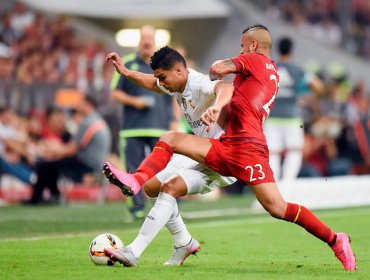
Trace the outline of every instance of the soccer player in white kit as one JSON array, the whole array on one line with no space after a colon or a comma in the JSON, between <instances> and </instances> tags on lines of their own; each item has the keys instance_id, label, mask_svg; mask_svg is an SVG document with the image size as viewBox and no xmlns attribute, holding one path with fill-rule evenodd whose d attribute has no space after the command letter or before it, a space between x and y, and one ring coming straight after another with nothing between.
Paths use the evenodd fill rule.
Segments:
<instances>
[{"instance_id":1,"label":"soccer player in white kit","mask_svg":"<svg viewBox=\"0 0 370 280\"><path fill-rule=\"evenodd\" d=\"M217 188L229 185L237 180L233 177L224 177L208 167L182 155L175 154L166 168L143 185L149 197L156 197L162 188L172 188L170 193L161 192L155 204L147 216L135 240L122 250L123 257L125 266L137 266L139 257L165 224L174 237L174 249L172 257L164 264L169 265L180 265L189 255L197 252L200 247L199 242L191 237L179 213L177 205L172 213L168 213L165 201L189 194L205 193ZM122 63L120 57L115 53L108 54L106 60L111 61L118 72L140 85L152 91L174 95L182 111L194 134L209 138L219 138L223 133L224 117L220 116L218 124L207 128L200 119L203 113L214 104L216 98L222 98L233 91L233 86L220 80L211 81L208 76L186 67L185 59L174 49L167 47L162 47L152 56L151 66L154 71L153 75L128 70ZM120 171L107 162L104 167L104 172L110 182L117 185L125 195L134 195L140 191L140 186L134 190L119 182ZM164 88L162 84L165 79L168 87Z\"/></svg>"}]
</instances>

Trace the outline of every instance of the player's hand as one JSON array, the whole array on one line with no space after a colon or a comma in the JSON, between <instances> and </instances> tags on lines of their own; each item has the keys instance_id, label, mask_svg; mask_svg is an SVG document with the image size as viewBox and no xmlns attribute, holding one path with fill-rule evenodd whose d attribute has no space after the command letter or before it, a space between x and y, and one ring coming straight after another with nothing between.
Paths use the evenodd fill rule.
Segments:
<instances>
[{"instance_id":1,"label":"player's hand","mask_svg":"<svg viewBox=\"0 0 370 280\"><path fill-rule=\"evenodd\" d=\"M139 110L143 110L148 108L149 107L150 107L147 101L143 98L138 97L136 100L134 105L135 109Z\"/></svg>"},{"instance_id":2,"label":"player's hand","mask_svg":"<svg viewBox=\"0 0 370 280\"><path fill-rule=\"evenodd\" d=\"M212 81L215 80L219 80L223 78L223 76L219 71L219 64L223 61L219 60L217 61L216 61L210 66L209 71L209 76Z\"/></svg>"},{"instance_id":3,"label":"player's hand","mask_svg":"<svg viewBox=\"0 0 370 280\"><path fill-rule=\"evenodd\" d=\"M207 126L207 132L209 132L212 125L213 124L216 122L221 112L221 109L215 106L211 106L203 113L201 117L201 121Z\"/></svg>"},{"instance_id":4,"label":"player's hand","mask_svg":"<svg viewBox=\"0 0 370 280\"><path fill-rule=\"evenodd\" d=\"M117 53L113 52L107 55L105 60L107 61L105 62L111 61L117 72L125 76L127 76L129 73L129 71L122 62L122 60L120 56Z\"/></svg>"}]
</instances>

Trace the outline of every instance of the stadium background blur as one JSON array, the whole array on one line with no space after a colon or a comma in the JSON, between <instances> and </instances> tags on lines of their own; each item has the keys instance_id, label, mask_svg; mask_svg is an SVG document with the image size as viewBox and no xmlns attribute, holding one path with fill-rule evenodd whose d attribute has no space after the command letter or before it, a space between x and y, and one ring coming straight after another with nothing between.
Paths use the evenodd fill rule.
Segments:
<instances>
[{"instance_id":1,"label":"stadium background blur","mask_svg":"<svg viewBox=\"0 0 370 280\"><path fill-rule=\"evenodd\" d=\"M112 156L118 156L118 136L121 118L121 106L114 104L110 97L110 82L114 68L103 62L107 52L116 51L123 55L132 51L135 47L122 47L115 40L115 33L122 28L139 28L144 24L151 24L158 28L167 30L171 36L170 44L181 44L187 51L187 55L201 72L207 72L208 66L216 59L232 57L239 53L239 39L241 31L249 24L260 22L269 27L275 40L282 36L289 36L295 41L294 62L317 75L324 81L326 90L322 95L313 95L303 104L305 137L304 160L300 176L322 177L326 176L370 174L370 94L369 90L370 60L370 0L358 0L291 1L283 0L245 1L219 1L215 0L199 1L178 1L169 5L168 1L128 1L108 0L95 2L67 0L62 2L30 0L19 1L0 0L0 108L0 123L17 132L16 137L25 139L26 149L33 149L41 139L41 132L45 123L45 112L48 107L56 105L63 109L67 117L67 127L73 134L73 106L81 94L90 94L98 100L100 112L109 124L113 136ZM0 191L5 186L22 185L18 181L2 173ZM11 198L16 200L28 196L26 192ZM24 161L23 155L17 154L13 160ZM4 151L8 148L0 138L1 147ZM4 117L4 108L11 108L10 112Z\"/></svg>"}]
</instances>

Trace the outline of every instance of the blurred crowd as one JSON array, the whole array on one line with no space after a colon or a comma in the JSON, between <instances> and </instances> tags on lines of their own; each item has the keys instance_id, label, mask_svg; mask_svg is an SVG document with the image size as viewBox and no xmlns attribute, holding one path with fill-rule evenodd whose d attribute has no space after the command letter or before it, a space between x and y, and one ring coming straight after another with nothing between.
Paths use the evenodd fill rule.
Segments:
<instances>
[{"instance_id":1,"label":"blurred crowd","mask_svg":"<svg viewBox=\"0 0 370 280\"><path fill-rule=\"evenodd\" d=\"M60 88L74 88L94 95L99 105L98 110L105 118L109 125L113 138L113 153L118 150L117 143L114 139L118 134L120 118L114 113L118 111L110 97L110 85L113 69L103 61L107 51L102 43L95 40L81 38L72 28L68 18L64 17L48 18L44 15L27 9L21 2L3 1L1 9L0 32L0 172L14 175L27 184L35 183L34 165L41 158L48 160L48 151L68 141L70 136L76 132L80 119L78 112L55 107L55 91ZM303 151L303 164L299 176L328 176L352 174L370 174L370 95L365 83L361 81L354 82L349 80L346 71L329 76L320 72L316 73L324 83L326 89L320 93L313 93L300 101L304 119L305 143ZM338 26L337 1L292 1L277 0L271 1L276 9L270 13L280 13L299 28L313 28L317 37L324 36L334 45L339 45L343 35ZM366 57L370 57L370 7L367 1L356 0L351 2L356 10L350 29L352 50Z\"/></svg>"},{"instance_id":2,"label":"blurred crowd","mask_svg":"<svg viewBox=\"0 0 370 280\"><path fill-rule=\"evenodd\" d=\"M107 51L103 43L97 40L82 36L74 30L68 17L58 16L49 16L29 9L21 2L6 0L0 2L0 140L0 177L4 174L10 175L29 185L37 184L37 167L40 163L54 161L58 152L63 151L74 137L78 137L78 132L87 114L78 109L79 104L73 107L63 104L58 104L57 95L60 90L71 89L89 96L93 96L98 106L99 114L104 116L110 127L113 135L118 135L118 128L117 108L110 99L110 84L113 68L104 62ZM77 151L77 157L82 151Z\"/></svg>"},{"instance_id":3,"label":"blurred crowd","mask_svg":"<svg viewBox=\"0 0 370 280\"><path fill-rule=\"evenodd\" d=\"M6 1L1 8L0 34L0 54L2 66L0 72L0 79L11 79L24 84L39 83L61 83L66 86L75 87L85 91L92 89L101 90L104 86L104 72L107 67L104 63L104 59L106 52L104 44L101 42L87 38L81 38L81 35L76 33L71 26L69 19L65 17L48 18L43 14L27 9L23 2Z\"/></svg>"},{"instance_id":4,"label":"blurred crowd","mask_svg":"<svg viewBox=\"0 0 370 280\"><path fill-rule=\"evenodd\" d=\"M299 102L303 113L305 136L305 142L303 150L303 164L301 169L300 176L304 177L327 176L354 174L370 174L370 92L363 81L359 81L354 84L348 80L344 72L341 76L332 77L327 80L323 79L325 87L323 93L313 93Z\"/></svg>"},{"instance_id":5,"label":"blurred crowd","mask_svg":"<svg viewBox=\"0 0 370 280\"><path fill-rule=\"evenodd\" d=\"M346 50L370 60L370 1L366 0L353 0L349 1L327 0L314 0L312 1L298 0L293 1L289 0L269 0L267 4L267 12L271 18L282 18L292 24L298 31L308 34L322 43L345 48Z\"/></svg>"},{"instance_id":6,"label":"blurred crowd","mask_svg":"<svg viewBox=\"0 0 370 280\"><path fill-rule=\"evenodd\" d=\"M45 107L54 103L56 91L61 88L73 88L96 95L101 108L106 112L114 111L108 103L110 81L113 70L110 65L104 63L104 59L107 52L104 43L82 35L74 30L68 17L48 17L44 14L29 9L21 2L6 0L1 2L0 11L0 103L9 105L22 115L27 115L31 113L43 113Z\"/></svg>"}]
</instances>

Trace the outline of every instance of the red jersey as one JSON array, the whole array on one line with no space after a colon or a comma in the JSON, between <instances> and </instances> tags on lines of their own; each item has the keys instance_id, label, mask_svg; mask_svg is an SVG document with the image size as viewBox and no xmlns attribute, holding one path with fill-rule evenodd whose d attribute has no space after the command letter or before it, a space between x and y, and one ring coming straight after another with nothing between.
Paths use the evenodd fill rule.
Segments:
<instances>
[{"instance_id":1,"label":"red jersey","mask_svg":"<svg viewBox=\"0 0 370 280\"><path fill-rule=\"evenodd\" d=\"M275 63L262 54L250 53L240 55L231 59L236 66L237 72L233 82L234 88L234 93L228 108L229 111L226 130L225 134L223 138L250 138L257 140L254 142L259 142L266 145L266 140L263 132L262 123L269 114L272 108L278 88L279 78Z\"/></svg>"}]
</instances>

